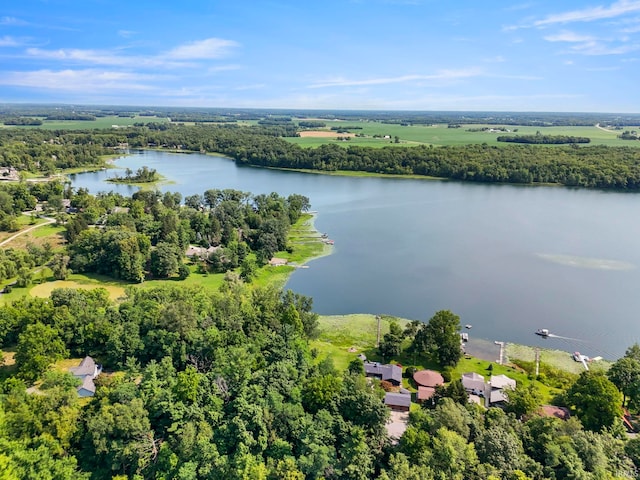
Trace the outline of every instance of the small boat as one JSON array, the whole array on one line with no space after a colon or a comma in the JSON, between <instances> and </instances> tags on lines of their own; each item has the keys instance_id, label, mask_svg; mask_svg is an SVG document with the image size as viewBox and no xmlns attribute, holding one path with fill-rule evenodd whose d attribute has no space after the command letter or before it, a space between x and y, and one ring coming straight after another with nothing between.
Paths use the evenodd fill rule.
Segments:
<instances>
[{"instance_id":1,"label":"small boat","mask_svg":"<svg viewBox=\"0 0 640 480\"><path fill-rule=\"evenodd\" d=\"M466 324L465 327L467 329L471 329L472 327L472 325L470 324Z\"/></svg>"},{"instance_id":2,"label":"small boat","mask_svg":"<svg viewBox=\"0 0 640 480\"><path fill-rule=\"evenodd\" d=\"M540 329L536 330L535 334L540 336L544 338L547 338L550 334L549 330L545 328Z\"/></svg>"}]
</instances>

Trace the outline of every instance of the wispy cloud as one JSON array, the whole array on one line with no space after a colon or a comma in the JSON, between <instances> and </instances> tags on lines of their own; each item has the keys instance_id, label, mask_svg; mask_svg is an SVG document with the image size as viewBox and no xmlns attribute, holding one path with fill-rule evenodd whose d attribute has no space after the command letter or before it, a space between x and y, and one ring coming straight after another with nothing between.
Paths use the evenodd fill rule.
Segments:
<instances>
[{"instance_id":1,"label":"wispy cloud","mask_svg":"<svg viewBox=\"0 0 640 480\"><path fill-rule=\"evenodd\" d=\"M625 37L617 40L609 39L602 39L589 35L583 35L568 31L564 31L559 33L545 36L544 39L550 42L563 42L571 44L568 50L560 53L574 53L584 55L598 56L605 55L619 55L638 50L640 45L636 44L628 43L629 38Z\"/></svg>"},{"instance_id":2,"label":"wispy cloud","mask_svg":"<svg viewBox=\"0 0 640 480\"><path fill-rule=\"evenodd\" d=\"M217 38L209 38L204 40L196 41L179 46L165 53L169 58L185 60L208 59L214 59L226 57L232 49L239 46L236 41Z\"/></svg>"},{"instance_id":3,"label":"wispy cloud","mask_svg":"<svg viewBox=\"0 0 640 480\"><path fill-rule=\"evenodd\" d=\"M123 38L129 38L137 34L137 32L130 30L119 30L117 33L119 34L117 35Z\"/></svg>"},{"instance_id":4,"label":"wispy cloud","mask_svg":"<svg viewBox=\"0 0 640 480\"><path fill-rule=\"evenodd\" d=\"M209 67L207 70L208 73L215 73L227 71L239 70L243 67L241 65L233 64L229 64L227 65L221 65Z\"/></svg>"},{"instance_id":5,"label":"wispy cloud","mask_svg":"<svg viewBox=\"0 0 640 480\"><path fill-rule=\"evenodd\" d=\"M613 18L633 12L640 11L640 1L625 0L621 0L608 6L600 6L578 10L569 11L567 12L549 15L543 19L534 22L533 26L543 26L557 24L562 24L576 22L588 22L605 19Z\"/></svg>"},{"instance_id":6,"label":"wispy cloud","mask_svg":"<svg viewBox=\"0 0 640 480\"><path fill-rule=\"evenodd\" d=\"M15 47L22 46L23 42L13 37L9 36L2 36L4 37L0 37L0 47Z\"/></svg>"},{"instance_id":7,"label":"wispy cloud","mask_svg":"<svg viewBox=\"0 0 640 480\"><path fill-rule=\"evenodd\" d=\"M340 78L336 79L309 85L309 88L348 87L353 86L381 85L390 84L412 82L430 80L438 80L466 78L478 76L482 73L480 69L474 68L469 69L457 70L443 70L435 74L425 75L407 75L392 77L373 78L357 80L352 80Z\"/></svg>"},{"instance_id":8,"label":"wispy cloud","mask_svg":"<svg viewBox=\"0 0 640 480\"><path fill-rule=\"evenodd\" d=\"M149 83L166 77L154 75L147 75L122 72L102 71L93 69L75 70L64 70L56 71L45 69L36 71L19 71L0 73L0 85L35 88L64 91L81 91L85 92L98 89L103 89L123 91L148 91L155 88Z\"/></svg>"},{"instance_id":9,"label":"wispy cloud","mask_svg":"<svg viewBox=\"0 0 640 480\"><path fill-rule=\"evenodd\" d=\"M22 20L15 17L7 16L2 16L4 17L0 17L0 25L11 26L21 26L28 25L28 22Z\"/></svg>"},{"instance_id":10,"label":"wispy cloud","mask_svg":"<svg viewBox=\"0 0 640 480\"><path fill-rule=\"evenodd\" d=\"M81 63L93 65L115 66L137 68L181 68L197 66L193 61L202 60L218 59L227 56L232 48L240 45L235 41L215 38L204 39L178 46L168 52L162 54L145 56L139 55L128 55L122 50L68 49L63 48L54 50L38 48L27 48L26 53L27 57L49 60L55 60L68 63ZM220 66L218 71L234 69L234 66Z\"/></svg>"},{"instance_id":11,"label":"wispy cloud","mask_svg":"<svg viewBox=\"0 0 640 480\"><path fill-rule=\"evenodd\" d=\"M568 31L564 31L559 33L542 37L546 40L550 42L578 42L576 43L592 42L597 41L595 37L587 35L582 35L572 32Z\"/></svg>"},{"instance_id":12,"label":"wispy cloud","mask_svg":"<svg viewBox=\"0 0 640 480\"><path fill-rule=\"evenodd\" d=\"M64 49L50 50L38 48L27 48L26 53L29 57L41 59L52 60L69 63L82 63L94 65L146 68L156 67L175 68L189 66L184 62L177 62L160 57L148 56L132 56L124 55L119 52L104 50L78 49Z\"/></svg>"}]
</instances>

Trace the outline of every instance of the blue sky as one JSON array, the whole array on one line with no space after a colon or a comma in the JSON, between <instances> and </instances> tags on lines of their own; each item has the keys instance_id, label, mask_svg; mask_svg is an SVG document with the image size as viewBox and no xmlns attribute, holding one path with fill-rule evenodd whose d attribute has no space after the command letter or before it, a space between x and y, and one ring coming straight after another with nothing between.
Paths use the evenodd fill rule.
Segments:
<instances>
[{"instance_id":1,"label":"blue sky","mask_svg":"<svg viewBox=\"0 0 640 480\"><path fill-rule=\"evenodd\" d=\"M1 2L0 11L0 102L26 102L211 107L299 108L328 109L461 110L613 112L640 113L640 1L545 1L499 2L428 0L211 0L155 1L137 0L22 0Z\"/></svg>"}]
</instances>

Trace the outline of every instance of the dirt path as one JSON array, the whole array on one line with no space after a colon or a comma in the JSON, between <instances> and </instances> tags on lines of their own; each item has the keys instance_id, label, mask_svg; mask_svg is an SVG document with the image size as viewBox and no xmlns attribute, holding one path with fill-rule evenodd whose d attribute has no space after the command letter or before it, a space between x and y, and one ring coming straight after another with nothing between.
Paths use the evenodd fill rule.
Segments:
<instances>
[{"instance_id":1,"label":"dirt path","mask_svg":"<svg viewBox=\"0 0 640 480\"><path fill-rule=\"evenodd\" d=\"M44 217L46 221L45 222L31 227L21 231L0 242L0 247L10 242L16 238L37 228L54 223L56 219L48 217Z\"/></svg>"},{"instance_id":2,"label":"dirt path","mask_svg":"<svg viewBox=\"0 0 640 480\"><path fill-rule=\"evenodd\" d=\"M617 133L614 131L603 127L602 128L598 122L596 125L595 123L595 127L606 132L613 133Z\"/></svg>"}]
</instances>

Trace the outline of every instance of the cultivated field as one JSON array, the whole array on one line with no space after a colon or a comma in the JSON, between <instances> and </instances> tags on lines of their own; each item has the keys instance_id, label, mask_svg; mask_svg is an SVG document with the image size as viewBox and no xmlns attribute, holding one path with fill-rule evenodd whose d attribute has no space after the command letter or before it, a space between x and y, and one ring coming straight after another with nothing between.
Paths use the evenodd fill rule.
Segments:
<instances>
[{"instance_id":1,"label":"cultivated field","mask_svg":"<svg viewBox=\"0 0 640 480\"><path fill-rule=\"evenodd\" d=\"M293 138L289 137L285 140L307 147L316 147L323 144L334 143L345 146L358 145L379 147L388 146L403 146L425 144L429 144L441 146L452 145L483 144L503 146L508 144L496 141L499 135L535 135L539 130L542 135L561 135L587 137L591 139L590 145L598 145L640 147L640 141L621 140L616 137L624 130L606 130L595 126L565 127L547 127L499 125L464 124L457 128L450 128L445 124L423 125L408 125L390 124L368 121L326 121L325 136L321 136L318 131L310 132L301 132L301 137ZM350 130L352 134L365 135L352 138L348 141L337 141L336 137L345 135L330 130L330 127L358 126L362 128ZM497 129L503 127L510 132L475 131L485 128L490 129ZM625 130L639 130L640 127L625 127ZM399 137L400 143L395 143L395 136Z\"/></svg>"},{"instance_id":2,"label":"cultivated field","mask_svg":"<svg viewBox=\"0 0 640 480\"><path fill-rule=\"evenodd\" d=\"M143 123L154 122L161 123L168 122L168 118L162 117L136 116L132 117L105 116L107 117L98 117L93 121L69 120L55 120L47 121L42 117L39 119L43 120L43 124L39 126L15 126L0 124L0 128L29 128L52 129L79 130L90 129L99 129L112 128L114 125L119 126L130 126L136 123Z\"/></svg>"}]
</instances>

